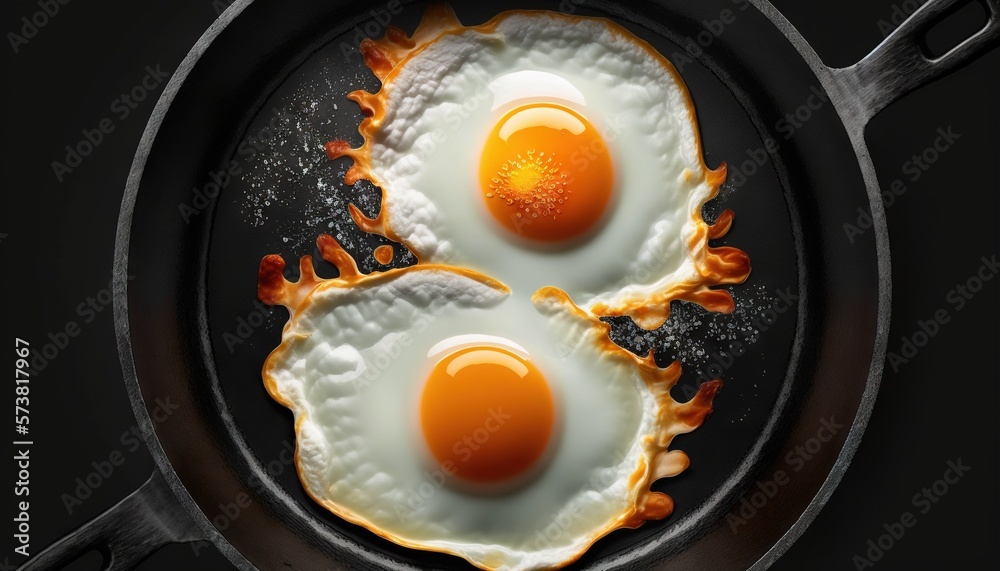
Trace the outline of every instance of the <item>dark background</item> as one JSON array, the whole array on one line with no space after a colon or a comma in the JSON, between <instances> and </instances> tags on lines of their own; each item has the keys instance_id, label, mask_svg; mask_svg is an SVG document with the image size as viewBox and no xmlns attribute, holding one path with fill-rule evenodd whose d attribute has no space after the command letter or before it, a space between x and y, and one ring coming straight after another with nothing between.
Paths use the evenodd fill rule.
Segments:
<instances>
[{"instance_id":1,"label":"dark background","mask_svg":"<svg viewBox=\"0 0 1000 571\"><path fill-rule=\"evenodd\" d=\"M144 445L133 451L121 438L135 425L118 364L110 304L87 321L76 308L108 287L119 204L132 157L163 82L123 120L114 119L115 130L60 184L49 166L103 118L115 116L110 104L141 81L147 65L171 72L217 15L220 0L178 0L168 3L76 0L67 4L16 54L5 44L4 198L0 226L4 297L8 300L3 337L21 337L39 348L72 319L81 331L31 382L31 524L33 553L113 505L141 484L154 469ZM886 373L869 427L847 475L815 522L773 569L852 569L885 524L897 522L905 511L916 512L910 498L943 476L948 460L959 460L972 469L874 565L881 570L944 565L966 567L994 559L997 524L1000 439L998 423L998 280L991 281L960 311L954 311L945 295L976 272L982 257L998 253L1000 130L1000 50L995 50L966 68L894 104L871 123L866 137L883 188L903 178L908 190L887 209L893 261L893 311L889 350L893 351L938 309L948 308L953 318L910 362ZM895 10L911 9L916 1L862 0L821 3L781 0L775 2L830 66L853 64L884 37L879 21L889 22ZM164 548L141 566L145 569L220 569L229 565L213 548L204 547L197 558L189 545ZM61 497L117 450L126 458L81 505L68 514ZM940 127L962 135L915 183L903 169L904 163L933 143ZM39 11L36 1L5 1L2 32L19 31L22 17ZM21 563L21 557L8 550L0 554L0 570ZM98 558L94 554L79 568L94 569Z\"/></svg>"}]
</instances>

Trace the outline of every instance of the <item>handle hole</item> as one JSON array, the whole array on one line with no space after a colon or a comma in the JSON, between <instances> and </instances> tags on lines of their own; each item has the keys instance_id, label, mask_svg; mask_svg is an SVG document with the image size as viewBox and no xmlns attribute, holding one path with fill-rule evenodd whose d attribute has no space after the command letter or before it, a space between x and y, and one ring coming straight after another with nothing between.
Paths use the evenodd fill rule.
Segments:
<instances>
[{"instance_id":1,"label":"handle hole","mask_svg":"<svg viewBox=\"0 0 1000 571\"><path fill-rule=\"evenodd\" d=\"M106 565L106 556L99 548L95 548L83 553L60 568L64 571L92 571L105 569Z\"/></svg>"},{"instance_id":2,"label":"handle hole","mask_svg":"<svg viewBox=\"0 0 1000 571\"><path fill-rule=\"evenodd\" d=\"M921 42L921 49L927 57L933 60L944 56L960 44L986 27L989 22L989 9L979 0L972 0L963 4L957 5L937 18L926 31Z\"/></svg>"}]
</instances>

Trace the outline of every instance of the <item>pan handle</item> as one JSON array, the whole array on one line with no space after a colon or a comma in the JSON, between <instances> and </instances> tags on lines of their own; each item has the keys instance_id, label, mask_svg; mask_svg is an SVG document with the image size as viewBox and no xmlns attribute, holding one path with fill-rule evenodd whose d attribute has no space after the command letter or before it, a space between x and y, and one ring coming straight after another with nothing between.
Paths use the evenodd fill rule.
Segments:
<instances>
[{"instance_id":1,"label":"pan handle","mask_svg":"<svg viewBox=\"0 0 1000 571\"><path fill-rule=\"evenodd\" d=\"M983 53L1000 44L1000 0L983 0L988 8L988 22L984 27L940 57L930 58L922 44L924 35L930 27L954 11L974 0L930 0L919 8L869 54L853 66L831 70L834 78L849 100L854 100L856 107L854 115L859 121L861 127L888 105L914 90L967 64Z\"/></svg>"},{"instance_id":2,"label":"pan handle","mask_svg":"<svg viewBox=\"0 0 1000 571\"><path fill-rule=\"evenodd\" d=\"M187 542L205 539L157 470L141 487L117 504L48 547L21 567L19 571L37 571L62 568L80 556L92 550L97 550L104 555L104 571L130 569L168 543Z\"/></svg>"}]
</instances>

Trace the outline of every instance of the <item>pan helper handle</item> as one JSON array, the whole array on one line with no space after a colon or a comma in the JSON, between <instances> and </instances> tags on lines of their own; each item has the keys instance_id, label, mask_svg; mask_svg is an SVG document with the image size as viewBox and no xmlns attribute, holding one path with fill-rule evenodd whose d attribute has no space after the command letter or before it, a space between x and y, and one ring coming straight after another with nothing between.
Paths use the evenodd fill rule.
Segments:
<instances>
[{"instance_id":1,"label":"pan helper handle","mask_svg":"<svg viewBox=\"0 0 1000 571\"><path fill-rule=\"evenodd\" d=\"M166 544L202 540L203 536L168 486L158 470L137 490L117 504L48 547L27 562L20 571L38 571L62 568L86 553L96 550L104 556L103 571L131 569Z\"/></svg>"},{"instance_id":2,"label":"pan helper handle","mask_svg":"<svg viewBox=\"0 0 1000 571\"><path fill-rule=\"evenodd\" d=\"M869 54L854 66L830 70L846 101L853 101L856 106L851 121L858 121L855 127L863 129L870 119L887 106L910 92L968 64L978 56L1000 45L1000 0L930 0L918 9ZM977 2L986 7L988 21L982 28L940 56L932 57L925 45L925 38L929 29L972 2Z\"/></svg>"}]
</instances>

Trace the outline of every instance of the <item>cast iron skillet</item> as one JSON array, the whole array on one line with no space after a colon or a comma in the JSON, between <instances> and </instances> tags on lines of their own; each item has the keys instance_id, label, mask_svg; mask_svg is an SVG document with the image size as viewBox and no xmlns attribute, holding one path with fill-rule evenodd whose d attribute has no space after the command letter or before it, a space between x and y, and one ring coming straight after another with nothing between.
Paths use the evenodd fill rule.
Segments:
<instances>
[{"instance_id":1,"label":"cast iron skillet","mask_svg":"<svg viewBox=\"0 0 1000 571\"><path fill-rule=\"evenodd\" d=\"M612 534L594 545L574 568L763 569L779 557L812 521L844 473L865 428L879 384L889 320L889 250L880 192L862 133L869 120L892 101L974 59L1000 42L999 0L988 0L989 24L942 57L929 58L921 40L929 27L962 4L954 0L930 0L860 63L844 69L827 68L788 21L766 2L657 0L630 6L601 1L537 1L455 5L464 23L479 23L505 8L531 7L607 16L627 26L679 64L696 104L708 165L726 161L739 190L722 194L738 221L725 241L749 252L755 270L747 284L732 289L738 299L754 291L781 292L791 303L762 309L758 340L736 359L719 358L727 384L705 426L676 442L694 460L690 472L659 484L674 497L678 510L667 520ZM313 174L293 180L267 180L289 196L259 227L243 199L256 188L236 176L216 198L195 202L193 188L202 188L236 156L247 134L259 134L274 108L286 106L301 117L332 117L332 124L305 124L314 143L353 134L359 114L342 96L352 88L377 86L350 51L360 29L380 26L369 5L355 2L239 0L207 31L175 73L155 109L135 159L123 201L115 257L115 315L122 366L134 409L159 470L137 492L28 562L26 569L58 567L89 548L105 551L108 568L129 568L166 543L209 540L239 568L469 568L466 562L450 556L406 550L334 517L305 497L287 453L293 439L291 415L265 395L258 369L277 342L284 315L255 310L256 268L262 254L277 252L291 259L310 252L307 243L332 222L361 257L377 242L351 233L342 202L322 211L308 228L301 224L320 175L332 180L344 165L317 161ZM870 215L871 228L849 240L842 225L858 220L859 210ZM391 23L411 30L423 7L409 4ZM317 114L305 108L318 87L326 93ZM179 211L181 203L199 210L186 220ZM716 352L731 350L724 343L710 346Z\"/></svg>"}]
</instances>

